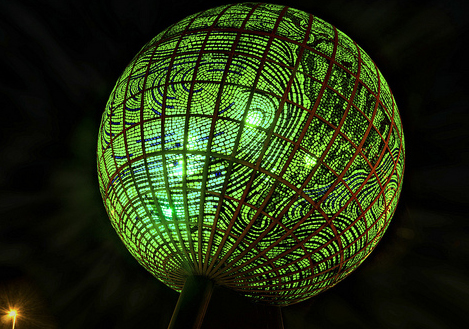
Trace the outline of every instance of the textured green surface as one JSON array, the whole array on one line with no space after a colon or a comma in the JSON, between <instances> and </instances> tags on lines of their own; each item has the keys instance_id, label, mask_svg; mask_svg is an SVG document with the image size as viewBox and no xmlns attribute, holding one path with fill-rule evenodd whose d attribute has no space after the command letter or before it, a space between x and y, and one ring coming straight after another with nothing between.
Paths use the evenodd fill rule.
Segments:
<instances>
[{"instance_id":1,"label":"textured green surface","mask_svg":"<svg viewBox=\"0 0 469 329\"><path fill-rule=\"evenodd\" d=\"M248 296L271 303L284 305L306 299L334 285L352 271L368 256L385 231L397 205L404 169L404 141L398 110L388 85L369 56L346 35L321 19L295 9L275 5L247 3L219 7L190 16L165 30L143 47L118 80L103 114L98 141L98 170L101 193L112 224L133 256L156 277L179 292L188 273L204 274Z\"/></svg>"}]
</instances>

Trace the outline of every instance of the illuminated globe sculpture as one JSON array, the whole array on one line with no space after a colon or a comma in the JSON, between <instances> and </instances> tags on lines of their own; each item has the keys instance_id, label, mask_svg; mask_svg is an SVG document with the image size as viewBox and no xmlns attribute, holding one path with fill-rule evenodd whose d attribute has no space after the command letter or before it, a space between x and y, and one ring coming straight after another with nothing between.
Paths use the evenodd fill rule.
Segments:
<instances>
[{"instance_id":1,"label":"illuminated globe sculpture","mask_svg":"<svg viewBox=\"0 0 469 329\"><path fill-rule=\"evenodd\" d=\"M314 16L293 8L271 4L244 3L222 6L192 15L167 28L144 46L127 67L116 83L103 114L98 141L98 172L101 192L111 223L132 255L151 273L169 287L180 292L188 276L202 276L256 300L276 305L287 305L307 299L335 285L360 265L382 237L394 213L401 189L404 167L404 138L399 114L392 92L377 67L364 50L337 28Z\"/></svg>"}]
</instances>

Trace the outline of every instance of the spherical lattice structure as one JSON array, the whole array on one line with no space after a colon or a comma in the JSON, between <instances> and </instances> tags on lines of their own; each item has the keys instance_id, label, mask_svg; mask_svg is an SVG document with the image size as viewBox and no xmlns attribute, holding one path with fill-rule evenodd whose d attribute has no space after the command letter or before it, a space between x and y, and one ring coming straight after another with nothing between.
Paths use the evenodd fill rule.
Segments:
<instances>
[{"instance_id":1,"label":"spherical lattice structure","mask_svg":"<svg viewBox=\"0 0 469 329\"><path fill-rule=\"evenodd\" d=\"M404 139L399 114L392 94L385 80L370 57L344 33L319 18L296 9L272 4L245 3L221 6L192 15L169 27L144 46L127 67L115 85L102 118L98 144L98 172L101 192L111 223L131 253L147 270L171 288L180 291L188 274L206 275L214 281L255 299L277 305L286 305L306 299L336 284L363 262L383 235L395 210L401 188L404 168Z\"/></svg>"}]
</instances>

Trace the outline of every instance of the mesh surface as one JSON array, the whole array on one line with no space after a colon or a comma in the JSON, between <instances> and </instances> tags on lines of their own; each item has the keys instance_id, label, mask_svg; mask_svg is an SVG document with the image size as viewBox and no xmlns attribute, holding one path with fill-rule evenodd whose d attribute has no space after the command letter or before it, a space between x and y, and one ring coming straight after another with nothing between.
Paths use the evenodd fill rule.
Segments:
<instances>
[{"instance_id":1,"label":"mesh surface","mask_svg":"<svg viewBox=\"0 0 469 329\"><path fill-rule=\"evenodd\" d=\"M180 291L188 274L203 274L250 297L273 304L286 305L306 299L336 284L363 262L383 235L395 210L401 188L404 166L404 140L398 111L391 91L375 64L359 46L342 32L317 17L292 8L268 4L247 3L217 7L188 17L166 29L144 46L127 67L114 87L102 118L98 144L98 172L102 197L113 226L132 255L151 273L171 288Z\"/></svg>"}]
</instances>

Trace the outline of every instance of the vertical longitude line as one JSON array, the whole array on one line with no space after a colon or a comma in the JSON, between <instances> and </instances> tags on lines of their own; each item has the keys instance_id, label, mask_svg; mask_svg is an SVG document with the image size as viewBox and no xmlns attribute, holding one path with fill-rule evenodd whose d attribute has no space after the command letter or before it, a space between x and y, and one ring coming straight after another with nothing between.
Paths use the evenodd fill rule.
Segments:
<instances>
[{"instance_id":1,"label":"vertical longitude line","mask_svg":"<svg viewBox=\"0 0 469 329\"><path fill-rule=\"evenodd\" d=\"M183 154L183 188L184 208L188 239L190 244L191 252L193 256L193 262L195 274L201 274L201 256L197 257L196 253L195 253L192 239L192 235L190 227L189 216L189 212L187 192L187 153L188 133L191 110L192 97L197 77L197 73L202 59L203 52L210 36L213 31L213 28L221 17L231 5L223 8L214 21L207 32L196 61L187 101L185 122L184 131ZM205 156L209 157L208 151ZM197 254L201 255L200 249Z\"/></svg>"},{"instance_id":2,"label":"vertical longitude line","mask_svg":"<svg viewBox=\"0 0 469 329\"><path fill-rule=\"evenodd\" d=\"M364 250L365 251L369 244L368 242L369 238L369 232L373 225L368 226L368 222L366 216L367 211L371 208L371 203L367 208L362 214L354 223L356 223L362 219L364 223L366 232L365 243L364 247L360 251ZM374 125L374 120L375 114L379 105L380 99L379 92L376 97L377 101L371 118L369 127L366 131L362 143L360 143L359 147L361 150L371 130ZM369 180L375 172L375 170L369 161L367 156L363 153L365 160L370 168L372 169L370 173L367 177L363 185L367 184ZM360 47L354 42L356 46L359 55L361 55ZM376 174L377 181L381 188L380 182L378 177ZM358 239L354 241L355 243ZM379 71L378 74L379 77ZM378 197L379 199L379 194Z\"/></svg>"},{"instance_id":3,"label":"vertical longitude line","mask_svg":"<svg viewBox=\"0 0 469 329\"><path fill-rule=\"evenodd\" d=\"M369 132L372 128L373 124L373 120L375 116L378 105L379 95L378 92L377 100L375 104L373 115L366 132L365 135L360 144L356 149L356 151L342 172L337 178L335 182L331 186L327 194L329 194L341 180L344 184L343 177L350 166L363 145ZM335 229L336 239L339 244L339 250L341 261L340 259L339 268L337 273L332 280L336 281L344 264L343 247L341 243L340 237L342 234L337 234ZM358 86L358 78L355 82L354 89L345 113L338 127L336 132L333 137L334 141L344 121L352 102ZM346 203L338 212L334 214L330 220L330 222L333 226L332 222L346 207L352 200L354 198L350 198ZM355 195L358 194L361 189L366 183L373 173L375 169L370 173L367 178L362 184L362 185ZM360 53L359 51L359 64L357 76L361 75L360 74L361 64L362 63ZM335 253L322 261L322 262L333 257L337 255L337 253ZM364 214L354 221L355 224ZM342 233L346 231L345 229ZM365 231L368 232L368 229Z\"/></svg>"},{"instance_id":4,"label":"vertical longitude line","mask_svg":"<svg viewBox=\"0 0 469 329\"><path fill-rule=\"evenodd\" d=\"M392 117L390 126L390 130L388 140L390 140L394 126L395 125L397 131L397 125L395 119L395 114L399 115L396 111L394 99L392 92L388 85L388 87L390 92L390 96L392 103ZM399 148L397 157L394 161L394 157L390 148L389 147L389 143L388 141L387 147L390 153L394 163L394 165L393 172L388 176L392 177L394 173L397 169L397 165L399 162L399 157L401 156L401 152L403 145L403 140L401 140L401 135L400 137L398 132L397 136L399 137ZM390 203L392 203L392 202L397 195L398 192L401 184L402 178L403 177L399 177L399 181L398 181L396 190L394 194ZM399 176L398 174L397 172L397 176Z\"/></svg>"},{"instance_id":5,"label":"vertical longitude line","mask_svg":"<svg viewBox=\"0 0 469 329\"><path fill-rule=\"evenodd\" d=\"M335 39L333 51L327 72L315 103L311 112L298 139L295 143L294 147L282 169L282 170L278 176L281 178L286 171L296 152L316 112L323 94L326 88L327 82L331 74L333 65L335 60L335 56L337 47L337 31L335 31ZM296 199L294 199L284 208L280 214L258 238L249 245L257 245L257 243L263 239L276 224L286 212ZM263 203L259 208L258 213L261 213L267 204L270 198L273 194L278 183L276 182L271 188ZM252 258L254 260L263 255L264 255L280 241L284 239L279 239L277 242L268 247ZM317 169L323 160L331 146L334 140L331 140L328 146L321 157L318 161L318 165L314 168ZM248 250L244 250L241 254L237 256L233 262L238 260L246 254ZM313 168L310 177L314 175L315 171ZM312 210L306 215L308 216L314 210ZM325 218L326 222L330 221L326 218ZM322 215L327 217L325 213ZM319 207L317 210L320 211Z\"/></svg>"},{"instance_id":6,"label":"vertical longitude line","mask_svg":"<svg viewBox=\"0 0 469 329\"><path fill-rule=\"evenodd\" d=\"M161 219L161 222L167 231L169 231L159 200L156 197L152 179L151 179L148 167L148 157L146 153L145 139L144 124L144 113L145 106L144 101L145 99L146 85L150 69L152 65L152 61L159 45L164 41L167 34L171 29L174 25L168 28L164 34L157 43L153 45L154 49L149 59L145 74L143 85L143 89L141 92L142 96L140 108L140 131L142 147L142 152L145 169L145 174L148 182L152 200L155 203L159 218ZM166 242L161 231L156 227L155 227L156 231L161 239L161 241ZM170 237L170 241L175 249L175 250L179 251L177 245L174 240ZM154 226L155 224L152 217L149 218ZM182 265L184 264L184 259L179 259ZM180 257L179 252L178 252L177 256Z\"/></svg>"},{"instance_id":7,"label":"vertical longitude line","mask_svg":"<svg viewBox=\"0 0 469 329\"><path fill-rule=\"evenodd\" d=\"M127 129L125 129L126 105L128 99L129 87L132 75L136 65L140 57L146 49L144 46L141 51L134 58L132 66L128 75L127 81L124 94L124 100L122 104L122 114L123 138L124 147L126 155L129 170L131 178L131 184L135 187L136 196L139 200L148 218L150 218L150 213L146 205L143 200L135 180L135 176L132 168L132 164L130 160L130 155L128 150L127 135ZM129 201L132 199L128 197L127 190L120 172L119 173L119 179L123 189L127 196ZM131 206L134 211L136 216L135 223L132 224L135 226L138 218L140 217L135 206L133 202L130 202ZM142 233L138 239L137 247L137 251L140 257L142 257L140 246L140 242L144 234ZM115 159L114 152L114 145L112 142L113 158ZM128 215L128 220L131 220L130 215ZM117 161L115 160L115 164L117 169ZM110 128L112 125L110 121ZM146 263L144 266L147 267Z\"/></svg>"},{"instance_id":8,"label":"vertical longitude line","mask_svg":"<svg viewBox=\"0 0 469 329\"><path fill-rule=\"evenodd\" d=\"M348 101L348 104L332 138L327 148L323 153L323 156L327 154L330 148L339 134L341 128L346 118L358 86L359 79L356 78L353 91ZM339 246L340 259L340 263L339 272L343 262L343 247L340 239L340 235L337 231L333 223L333 219L337 217L337 216L342 210L346 208L347 204L351 202L351 199L347 201L347 202L338 213L334 214L332 218L326 220L333 231L335 235L335 239ZM353 162L360 149L361 148L357 148L355 153L349 161L345 167L340 175L335 174L337 177L335 181L330 187L326 193L325 196L329 195L335 188L339 182L345 183L342 179L348 169ZM299 190L303 191L303 189L314 175L315 172L311 172L308 176L305 181L301 186ZM361 60L360 55L358 59L359 61L358 67L357 78L360 74L361 64ZM334 26L335 34L336 34L335 47L337 47L338 41L337 32ZM318 161L319 165L323 160L324 156ZM289 208L294 203L292 202L285 208ZM338 254L337 253L333 255L326 258L328 259ZM333 56L333 64L335 64L335 56ZM324 85L326 85L328 81L325 78ZM324 212L323 216L327 216ZM325 200L324 196L321 198ZM304 138L302 136L300 139ZM365 139L361 142L363 143Z\"/></svg>"},{"instance_id":9,"label":"vertical longitude line","mask_svg":"<svg viewBox=\"0 0 469 329\"><path fill-rule=\"evenodd\" d=\"M194 16L180 35L172 53L170 59L168 66L168 70L165 81L161 109L161 140L162 160L163 174L166 193L171 211L173 225L179 240L184 256L187 256L186 248L179 229L178 222L174 209L174 205L172 201L168 178L165 149L165 129L166 107L166 102L170 77L170 75L179 45L192 24L203 12L200 12ZM168 233L170 240L176 245L170 230L168 228L165 217L163 215L162 220ZM186 263L187 260L183 260L181 265L188 273L192 272L191 264ZM175 248L179 251L179 248Z\"/></svg>"},{"instance_id":10,"label":"vertical longitude line","mask_svg":"<svg viewBox=\"0 0 469 329\"><path fill-rule=\"evenodd\" d=\"M114 219L113 217L115 213L113 209L110 209L107 203L109 196L109 189L111 188L115 195L117 201L122 208L122 212L117 214L119 218L117 225L116 225L118 229L115 229L122 241L126 240L125 239L122 233L121 228L123 221L122 213L124 211L125 207L117 196L116 188L115 188L114 184L109 185L109 182L104 191L105 193L103 198L104 204L108 215L110 214L111 223L114 228ZM109 172L107 166L105 162L103 162L103 166L109 181L110 181L110 177ZM101 136L103 140L104 138L102 133L104 129L104 120L102 120L100 128ZM101 181L104 182L102 172L98 167L98 175ZM112 135L110 135L110 140L112 140ZM111 154L113 151L111 145ZM128 194L126 199L129 199ZM115 92L111 95L115 95ZM123 193L126 193L125 189ZM113 109L111 109L112 114ZM107 114L105 112L103 115ZM120 180L122 178L119 176ZM101 144L102 147L102 141ZM110 96L113 97L115 96Z\"/></svg>"},{"instance_id":11,"label":"vertical longitude line","mask_svg":"<svg viewBox=\"0 0 469 329\"><path fill-rule=\"evenodd\" d=\"M261 152L256 161L256 170L259 170L261 162L270 142L271 137L281 112L283 111L286 100L302 58L303 53L305 49L306 42L308 39L314 17L310 15L307 29L303 40L300 49L295 65L291 73L290 77L283 94L277 110L268 132ZM256 212L242 233L228 252L221 261L222 264L241 242L257 219L264 207L262 205ZM255 175L255 171L247 184L245 192L240 200L239 204L233 217L236 218L243 204L253 182ZM274 186L278 186L278 180L276 180ZM264 201L265 202L270 198L266 197ZM236 261L240 259L237 255ZM228 264L233 264L235 261L233 261Z\"/></svg>"},{"instance_id":12,"label":"vertical longitude line","mask_svg":"<svg viewBox=\"0 0 469 329\"><path fill-rule=\"evenodd\" d=\"M392 159L394 164L393 169L386 182L381 188L385 188L390 181L394 173L397 169L398 160L400 153L400 149L396 160ZM394 114L394 100L392 106L393 106L392 113L390 128L388 135L388 142L392 133L393 126L395 125ZM366 232L361 234L360 236L351 243L352 244L361 239L366 233L366 241L368 241L368 236L369 228L365 220L364 220L366 228ZM391 220L392 216L388 216L385 209L385 223L382 228L386 227L387 223ZM367 248L370 243L365 243L365 246L360 249L355 253L357 254L363 251ZM350 268L352 268L358 263L365 259L361 259L350 265ZM392 153L389 147L389 145L387 142L385 149L387 148L390 153L392 158ZM366 180L365 179L365 184L374 172L374 169L368 176ZM398 183L398 187L395 192L392 199L396 198L398 188L400 187ZM363 215L357 219L354 223L358 221ZM371 204L368 208L369 209L371 208ZM375 238L379 236L378 233ZM370 164L368 160L366 161ZM379 185L381 183L378 181ZM348 258L352 259L353 257ZM386 203L386 198L385 201Z\"/></svg>"},{"instance_id":13,"label":"vertical longitude line","mask_svg":"<svg viewBox=\"0 0 469 329\"><path fill-rule=\"evenodd\" d=\"M210 258L210 253L215 233L217 232L216 228L224 193L225 193L227 185L227 180L226 178L219 197L219 201L207 247L207 253L202 267L202 238L203 218L206 189L206 184L208 177L208 171L210 160L210 156L207 156L205 160L202 184L201 198L199 208L199 218L198 222L199 230L198 234L199 236L199 264L202 268L202 272L207 274L207 269ZM226 63L218 93L210 130L209 138L207 146L207 150L210 150L212 145L215 127L218 117L222 94L228 72L233 59L235 50L242 33L243 33L248 20L253 13L261 4L257 3L246 16L241 26L237 32L237 35L233 43L232 48ZM226 175L229 178L233 164L231 162Z\"/></svg>"},{"instance_id":14,"label":"vertical longitude line","mask_svg":"<svg viewBox=\"0 0 469 329\"><path fill-rule=\"evenodd\" d=\"M372 171L376 176L377 181L380 186L381 190L376 199L371 203L370 208L378 199L382 193L385 204L384 211L378 219L374 222L372 226L376 225L382 216L383 214L385 217L384 224L380 228L376 235L365 247L367 247L380 237L384 232L385 229L392 217L387 215L387 203L385 195L386 186L388 185L391 179L394 172L396 171L398 162L402 147L402 143L401 142L397 158L395 162L388 144L382 136L380 132L378 132L379 136L385 141L385 146L374 166L372 166ZM386 182L381 187L381 182L377 174L376 169L380 163L386 152L387 148L394 163L394 167ZM389 140L395 123L394 116L394 100L392 96L392 90L391 93L391 97L393 109L392 110L392 118L388 135L388 142ZM376 71L378 76L378 94L377 98L379 102L380 96L381 84L380 77L380 73L375 63L373 62ZM399 188L399 183L393 198L393 200ZM377 244L380 241L376 241ZM368 254L372 252L370 251Z\"/></svg>"},{"instance_id":15,"label":"vertical longitude line","mask_svg":"<svg viewBox=\"0 0 469 329\"><path fill-rule=\"evenodd\" d=\"M246 105L235 143L231 158L235 158L238 147L245 123L246 118L254 93L256 87L262 72L268 54L272 43L281 20L288 8L286 5L278 16L277 20L271 33L259 67ZM235 222L237 214L239 213L242 203L240 202L225 232L221 243L218 247L213 259L217 259L222 250L231 230ZM212 261L208 269L211 276L223 264L219 261L218 265L214 265L214 261ZM244 190L242 198L243 200L245 198L247 193L250 190L248 185ZM225 178L224 191L225 191L228 184L229 175L227 173L227 177ZM234 162L231 162L230 167L230 172L232 167ZM252 175L253 177L255 174L255 170L253 170Z\"/></svg>"},{"instance_id":16,"label":"vertical longitude line","mask_svg":"<svg viewBox=\"0 0 469 329\"><path fill-rule=\"evenodd\" d=\"M143 47L138 54L134 57L134 61L130 70L124 94L124 102L121 104L123 111L122 123L124 131L123 135L124 141L124 146L126 153L127 161L129 164L129 170L131 174L132 184L135 184L135 178L131 166L129 153L127 148L125 128L125 121L126 103L128 88L132 74L139 57L147 48ZM130 203L132 209L136 216L138 216L138 213L133 202L130 202L131 199L124 184L123 178L119 170L118 175L119 179L122 189ZM111 155L114 160L114 164L116 169L118 168L114 150L114 145L113 140L110 141L111 147ZM149 212L146 206L143 202L141 196L136 187L135 188L137 193L136 197L139 198L140 202L143 206L148 217L149 216ZM136 251L139 255L141 260L143 258L139 247L141 239L143 235L142 233L138 241ZM109 124L110 134L111 139L112 137L112 124L110 118ZM127 220L133 221L132 220L129 213L127 216ZM147 264L140 262L144 267L148 269ZM123 213L125 209L121 204ZM110 116L112 117L113 107ZM115 89L114 96L117 91ZM135 223L132 224L135 226Z\"/></svg>"},{"instance_id":17,"label":"vertical longitude line","mask_svg":"<svg viewBox=\"0 0 469 329\"><path fill-rule=\"evenodd\" d=\"M352 193L352 197L354 200L358 200L356 197L361 190L367 183L371 176L376 173L376 171L371 164L365 156L365 160L368 164L371 169L372 169L356 193ZM368 135L370 130L371 130L373 125L373 121L370 121L369 128L366 132L364 137L358 147L357 145L357 150L361 150L362 147ZM364 220L366 228L364 234L362 234L350 244L350 245L362 238L365 233L366 235L366 240L368 240L368 235L369 229L366 220ZM362 209L362 215L357 218L354 222L347 227L344 231L348 230L352 226L360 220L371 206L364 211ZM339 211L336 215L343 211L348 204L352 201L350 199ZM377 182L381 190L388 184L386 183L382 186L378 178ZM378 97L375 106L375 110L376 110L380 102ZM360 56L360 51L359 47L355 44ZM388 135L388 140L391 132L391 128ZM394 168L396 167L396 163L393 159L394 164ZM366 246L360 249L359 252L363 250ZM388 147L387 143L385 148L389 149L389 145ZM381 134L378 132L379 136L382 138ZM380 158L380 160L385 153L381 153L383 154ZM394 118L392 118L392 122L394 122ZM378 163L381 161L377 161L377 165ZM373 119L374 117L376 115L373 115ZM383 138L384 142L386 140ZM388 179L388 183L389 181L391 179ZM356 157L355 153L354 158ZM377 68L375 64L376 70ZM379 96L375 96L375 98L377 97ZM361 62L361 57L360 60Z\"/></svg>"},{"instance_id":18,"label":"vertical longitude line","mask_svg":"<svg viewBox=\"0 0 469 329\"><path fill-rule=\"evenodd\" d=\"M376 179L381 191L378 194L377 198L370 203L370 204L364 211L352 224L352 225L358 222L362 217L364 221L366 228L366 241L368 241L368 233L372 226L374 226L377 221L368 227L365 216L374 204L379 198L380 194L383 192L383 188L376 172L376 168L381 160L382 156L376 161L375 166L372 166L367 157L365 157L365 161L367 162L371 169L371 171L364 182L361 187L365 186L373 174L376 176ZM379 72L377 72L378 78L378 92L376 96L375 95L376 100L370 123L365 133L365 135L358 147L356 151L361 150L371 130L374 126L374 119L376 115L380 100L380 95L381 87L380 81ZM339 269L333 279L334 282L338 282L339 278L340 272L343 266L343 262L341 262ZM370 243L366 243L364 247L359 251L366 250ZM358 48L358 53L361 54L360 50ZM337 213L333 218L337 217ZM360 193L358 190L356 194ZM363 64L362 60L360 64ZM376 64L375 69L377 70ZM358 240L357 238L354 242ZM386 148L385 146L384 152Z\"/></svg>"},{"instance_id":19,"label":"vertical longitude line","mask_svg":"<svg viewBox=\"0 0 469 329\"><path fill-rule=\"evenodd\" d=\"M335 140L339 133L341 128L343 125L350 109L353 103L354 98L359 84L359 77L361 73L362 60L360 52L358 50L358 60L357 77L356 77L352 93L348 101L348 104L340 121L332 138ZM329 190L331 191L335 189L339 182L347 186L347 185L343 178L350 167L354 161L366 139L366 137L364 137L352 156L340 174L339 174ZM336 236L337 242L339 246L340 260L340 265L337 271L336 278L341 271L344 261L344 250L340 236L346 231L344 229L339 235L334 225L333 229ZM346 201L346 203L338 212L334 214L330 220L331 225L333 225L333 221L347 206L353 199L353 197ZM371 129L372 121L368 125L367 129ZM334 256L338 254L336 253Z\"/></svg>"}]
</instances>

